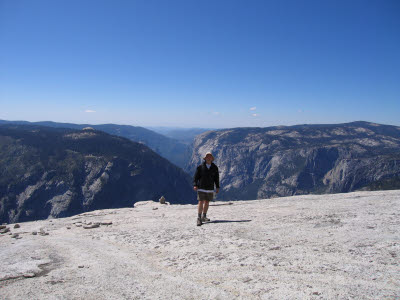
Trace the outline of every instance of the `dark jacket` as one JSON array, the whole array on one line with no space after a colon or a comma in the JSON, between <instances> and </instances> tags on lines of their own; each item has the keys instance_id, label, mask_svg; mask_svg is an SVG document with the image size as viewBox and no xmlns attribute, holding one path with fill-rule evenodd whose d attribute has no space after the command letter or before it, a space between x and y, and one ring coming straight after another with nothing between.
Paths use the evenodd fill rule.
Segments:
<instances>
[{"instance_id":1,"label":"dark jacket","mask_svg":"<svg viewBox=\"0 0 400 300\"><path fill-rule=\"evenodd\" d=\"M208 169L205 162L202 163L204 164L199 165L196 170L193 181L193 185L198 187L199 189L210 190L214 190L214 182L217 189L218 187L219 189L219 175L218 168L213 162L211 165L210 169Z\"/></svg>"}]
</instances>

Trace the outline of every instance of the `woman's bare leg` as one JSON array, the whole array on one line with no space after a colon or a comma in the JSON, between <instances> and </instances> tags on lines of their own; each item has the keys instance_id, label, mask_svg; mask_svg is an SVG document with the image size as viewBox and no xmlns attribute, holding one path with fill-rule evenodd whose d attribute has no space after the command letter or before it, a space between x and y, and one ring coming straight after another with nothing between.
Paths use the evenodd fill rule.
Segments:
<instances>
[{"instance_id":1,"label":"woman's bare leg","mask_svg":"<svg viewBox=\"0 0 400 300\"><path fill-rule=\"evenodd\" d=\"M204 205L205 207L205 202L208 202L206 201L199 201L198 206L198 214L202 214L203 210ZM207 206L208 208L208 205Z\"/></svg>"},{"instance_id":2,"label":"woman's bare leg","mask_svg":"<svg viewBox=\"0 0 400 300\"><path fill-rule=\"evenodd\" d=\"M203 213L206 214L208 210L209 205L209 201L202 201L205 202L203 208Z\"/></svg>"}]
</instances>

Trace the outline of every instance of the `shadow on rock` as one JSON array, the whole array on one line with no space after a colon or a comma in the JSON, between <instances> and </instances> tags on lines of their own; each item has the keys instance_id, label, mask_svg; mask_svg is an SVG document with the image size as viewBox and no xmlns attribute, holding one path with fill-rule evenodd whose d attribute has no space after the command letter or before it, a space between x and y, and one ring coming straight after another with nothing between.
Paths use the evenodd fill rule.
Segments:
<instances>
[{"instance_id":1,"label":"shadow on rock","mask_svg":"<svg viewBox=\"0 0 400 300\"><path fill-rule=\"evenodd\" d=\"M218 206L229 205L233 205L233 203L231 202L227 203L223 203L215 204L209 204L209 206Z\"/></svg>"},{"instance_id":2,"label":"shadow on rock","mask_svg":"<svg viewBox=\"0 0 400 300\"><path fill-rule=\"evenodd\" d=\"M250 222L253 220L214 220L212 221L211 221L203 223L204 226L204 224L217 223L239 223Z\"/></svg>"}]
</instances>

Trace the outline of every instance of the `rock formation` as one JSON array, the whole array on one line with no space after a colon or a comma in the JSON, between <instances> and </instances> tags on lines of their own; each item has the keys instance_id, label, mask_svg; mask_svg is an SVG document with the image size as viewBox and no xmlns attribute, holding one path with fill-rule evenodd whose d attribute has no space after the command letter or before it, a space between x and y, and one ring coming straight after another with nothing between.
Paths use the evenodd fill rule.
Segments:
<instances>
[{"instance_id":1,"label":"rock formation","mask_svg":"<svg viewBox=\"0 0 400 300\"><path fill-rule=\"evenodd\" d=\"M199 227L195 225L197 210L196 205L163 205L156 201L137 202L135 207L94 211L65 218L27 222L17 229L11 231L20 238L13 238L8 233L0 236L0 298L9 300L32 299L216 299L224 300L255 299L397 299L400 294L400 191L364 191L354 193L330 195L308 195L252 201L234 201L232 205L222 202L211 203L209 211L212 220ZM113 224L85 230L85 224L100 224L111 220ZM41 228L46 235L31 235L32 231L39 232Z\"/></svg>"},{"instance_id":2,"label":"rock formation","mask_svg":"<svg viewBox=\"0 0 400 300\"><path fill-rule=\"evenodd\" d=\"M112 208L132 206L136 201L144 199L158 199L163 195L173 203L193 203L196 199L191 187L190 177L177 167L155 153L144 145L119 137L93 130L76 130L27 125L0 125L0 222L10 223L41 219L49 217L63 217L100 208Z\"/></svg>"},{"instance_id":3,"label":"rock formation","mask_svg":"<svg viewBox=\"0 0 400 300\"><path fill-rule=\"evenodd\" d=\"M175 139L167 137L163 135L142 127L126 125L108 124L95 125L83 124L61 123L48 121L42 122L10 121L0 120L0 124L17 125L44 126L56 128L66 128L89 131L94 130L98 130L114 135L123 137L135 142L141 143L149 147L155 152L181 168L184 167L190 157L191 151L191 147L185 143L179 141Z\"/></svg>"},{"instance_id":4,"label":"rock formation","mask_svg":"<svg viewBox=\"0 0 400 300\"><path fill-rule=\"evenodd\" d=\"M215 157L220 171L220 175L222 192L218 195L219 199L256 199L312 193L329 193L348 192L361 189L371 190L400 188L400 127L363 122L356 122L348 124L332 125L303 125L287 127L282 126L266 128L240 128L212 131L201 134L195 139L192 157L185 170L192 174L206 152L211 151Z\"/></svg>"}]
</instances>

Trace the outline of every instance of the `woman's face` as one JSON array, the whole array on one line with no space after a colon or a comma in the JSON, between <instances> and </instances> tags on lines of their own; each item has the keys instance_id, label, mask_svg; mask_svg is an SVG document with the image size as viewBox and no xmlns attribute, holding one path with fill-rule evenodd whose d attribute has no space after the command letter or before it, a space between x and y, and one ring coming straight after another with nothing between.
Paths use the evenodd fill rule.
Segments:
<instances>
[{"instance_id":1,"label":"woman's face","mask_svg":"<svg viewBox=\"0 0 400 300\"><path fill-rule=\"evenodd\" d=\"M213 156L209 154L207 154L205 158L207 164L211 164L213 160Z\"/></svg>"}]
</instances>

